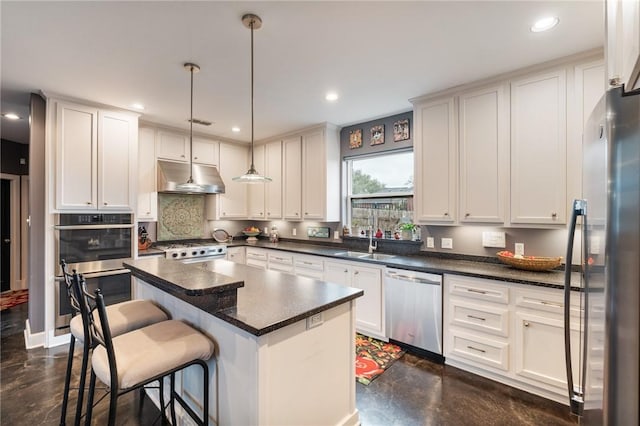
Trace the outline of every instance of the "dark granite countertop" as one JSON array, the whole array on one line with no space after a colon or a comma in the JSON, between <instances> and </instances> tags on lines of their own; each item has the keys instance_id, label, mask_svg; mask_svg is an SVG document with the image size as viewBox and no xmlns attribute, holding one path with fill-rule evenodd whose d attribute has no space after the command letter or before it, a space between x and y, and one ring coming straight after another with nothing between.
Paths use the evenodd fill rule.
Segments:
<instances>
[{"instance_id":1,"label":"dark granite countertop","mask_svg":"<svg viewBox=\"0 0 640 426\"><path fill-rule=\"evenodd\" d=\"M487 261L468 260L445 258L425 254L415 255L399 255L392 258L381 260L336 256L337 253L348 251L348 248L339 248L323 245L316 245L283 241L276 243L261 241L251 244L239 241L232 244L246 246L286 251L297 253L329 257L339 260L362 262L401 269L432 273L453 274L489 279L495 279L509 282L556 288L564 288L564 270L555 270L544 272L535 272L516 269L504 264ZM580 289L580 272L572 272L572 289Z\"/></svg>"},{"instance_id":2,"label":"dark granite countertop","mask_svg":"<svg viewBox=\"0 0 640 426\"><path fill-rule=\"evenodd\" d=\"M363 290L273 271L267 271L227 261L222 259L192 264L184 264L172 260L153 258L124 263L137 276L155 286L194 305L223 320L256 336L263 335L364 295ZM175 286L160 286L155 283L174 282L179 286L187 281L195 280L194 285L200 287L208 280L218 281L228 277L236 282L244 282L244 286L237 289L237 302L234 306L222 309L205 309L198 301L198 297L184 298L181 289ZM147 278L139 275L143 270Z\"/></svg>"}]
</instances>

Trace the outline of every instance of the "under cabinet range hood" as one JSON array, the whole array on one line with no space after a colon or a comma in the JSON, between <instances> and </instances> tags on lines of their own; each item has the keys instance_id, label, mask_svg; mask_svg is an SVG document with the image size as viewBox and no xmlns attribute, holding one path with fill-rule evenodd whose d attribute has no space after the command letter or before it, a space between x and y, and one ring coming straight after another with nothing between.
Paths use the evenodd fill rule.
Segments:
<instances>
[{"instance_id":1,"label":"under cabinet range hood","mask_svg":"<svg viewBox=\"0 0 640 426\"><path fill-rule=\"evenodd\" d=\"M197 164L192 164L168 161L158 160L157 165L157 192L164 193L201 194L210 194L225 193L225 187L220 175L216 167L212 166ZM188 182L191 175L194 182Z\"/></svg>"}]
</instances>

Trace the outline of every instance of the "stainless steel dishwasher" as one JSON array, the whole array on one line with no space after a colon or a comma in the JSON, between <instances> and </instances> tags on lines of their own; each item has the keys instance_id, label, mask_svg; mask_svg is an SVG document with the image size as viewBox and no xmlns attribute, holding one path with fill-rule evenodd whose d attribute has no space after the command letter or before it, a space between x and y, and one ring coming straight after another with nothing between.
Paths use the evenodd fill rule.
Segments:
<instances>
[{"instance_id":1,"label":"stainless steel dishwasher","mask_svg":"<svg viewBox=\"0 0 640 426\"><path fill-rule=\"evenodd\" d=\"M442 356L442 275L417 272L390 268L386 268L385 278L386 314L387 336L391 339L438 355Z\"/></svg>"}]
</instances>

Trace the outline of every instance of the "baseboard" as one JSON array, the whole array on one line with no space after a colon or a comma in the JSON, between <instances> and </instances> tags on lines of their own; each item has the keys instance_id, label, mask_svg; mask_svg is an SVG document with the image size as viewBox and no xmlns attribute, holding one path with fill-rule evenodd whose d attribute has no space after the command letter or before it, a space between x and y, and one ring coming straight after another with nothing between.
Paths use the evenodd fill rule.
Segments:
<instances>
[{"instance_id":1,"label":"baseboard","mask_svg":"<svg viewBox=\"0 0 640 426\"><path fill-rule=\"evenodd\" d=\"M29 320L27 319L25 322L25 328L24 332L25 346L26 349L31 349L39 347L43 347L45 342L45 332L33 333L31 332Z\"/></svg>"}]
</instances>

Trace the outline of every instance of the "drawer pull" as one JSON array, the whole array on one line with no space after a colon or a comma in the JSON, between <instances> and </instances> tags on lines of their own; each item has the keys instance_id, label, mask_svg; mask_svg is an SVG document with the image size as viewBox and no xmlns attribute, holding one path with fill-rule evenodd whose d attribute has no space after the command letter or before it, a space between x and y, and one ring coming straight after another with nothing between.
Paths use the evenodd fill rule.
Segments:
<instances>
[{"instance_id":1,"label":"drawer pull","mask_svg":"<svg viewBox=\"0 0 640 426\"><path fill-rule=\"evenodd\" d=\"M479 290L468 288L467 291L469 292L481 294L487 294L487 292L485 291Z\"/></svg>"},{"instance_id":2,"label":"drawer pull","mask_svg":"<svg viewBox=\"0 0 640 426\"><path fill-rule=\"evenodd\" d=\"M530 323L525 321L523 324L524 327L529 327L530 325Z\"/></svg>"},{"instance_id":3,"label":"drawer pull","mask_svg":"<svg viewBox=\"0 0 640 426\"><path fill-rule=\"evenodd\" d=\"M467 348L478 352L485 353L486 353L486 351L482 349L476 348L472 346L469 346L468 344Z\"/></svg>"},{"instance_id":4,"label":"drawer pull","mask_svg":"<svg viewBox=\"0 0 640 426\"><path fill-rule=\"evenodd\" d=\"M562 304L549 302L544 301L540 301L540 304L544 305L551 306L559 308L563 308L563 306Z\"/></svg>"},{"instance_id":5,"label":"drawer pull","mask_svg":"<svg viewBox=\"0 0 640 426\"><path fill-rule=\"evenodd\" d=\"M471 315L467 315L468 318L474 319L482 321L484 321L487 319L480 317Z\"/></svg>"}]
</instances>

